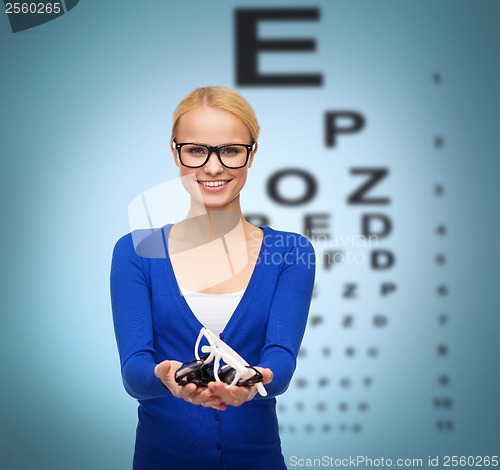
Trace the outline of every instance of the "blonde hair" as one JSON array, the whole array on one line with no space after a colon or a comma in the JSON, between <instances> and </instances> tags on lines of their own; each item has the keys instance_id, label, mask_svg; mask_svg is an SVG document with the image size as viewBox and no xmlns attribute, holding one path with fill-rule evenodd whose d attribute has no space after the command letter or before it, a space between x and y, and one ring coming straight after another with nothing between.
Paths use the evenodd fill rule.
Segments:
<instances>
[{"instance_id":1,"label":"blonde hair","mask_svg":"<svg viewBox=\"0 0 500 470\"><path fill-rule=\"evenodd\" d=\"M260 127L253 109L246 99L236 91L228 87L216 86L210 86L195 89L181 101L174 112L173 117L171 140L175 140L178 124L180 119L185 113L205 105L217 109L230 112L242 121L248 129L254 142L258 141L260 131Z\"/></svg>"}]
</instances>

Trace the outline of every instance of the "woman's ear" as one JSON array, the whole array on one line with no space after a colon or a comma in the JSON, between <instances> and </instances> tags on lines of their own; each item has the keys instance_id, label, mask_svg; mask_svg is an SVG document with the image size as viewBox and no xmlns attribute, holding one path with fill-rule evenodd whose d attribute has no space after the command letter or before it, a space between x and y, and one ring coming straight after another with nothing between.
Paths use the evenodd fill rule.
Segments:
<instances>
[{"instance_id":1,"label":"woman's ear","mask_svg":"<svg viewBox=\"0 0 500 470\"><path fill-rule=\"evenodd\" d=\"M254 148L251 152L249 158L248 168L252 167L253 159L256 153L258 148L258 144L256 143L254 144Z\"/></svg>"},{"instance_id":2,"label":"woman's ear","mask_svg":"<svg viewBox=\"0 0 500 470\"><path fill-rule=\"evenodd\" d=\"M179 168L180 168L180 164L179 160L178 153L174 146L173 140L171 140L170 143L170 147L173 157L175 165Z\"/></svg>"}]
</instances>

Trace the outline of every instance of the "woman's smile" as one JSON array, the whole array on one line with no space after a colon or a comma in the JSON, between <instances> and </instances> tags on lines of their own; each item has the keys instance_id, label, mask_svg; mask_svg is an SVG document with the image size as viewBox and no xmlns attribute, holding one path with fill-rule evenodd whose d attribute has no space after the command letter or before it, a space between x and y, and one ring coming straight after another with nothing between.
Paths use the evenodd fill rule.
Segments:
<instances>
[{"instance_id":1,"label":"woman's smile","mask_svg":"<svg viewBox=\"0 0 500 470\"><path fill-rule=\"evenodd\" d=\"M198 183L206 190L210 192L217 192L221 191L227 187L229 183L233 179L228 179L224 180L198 180Z\"/></svg>"}]
</instances>

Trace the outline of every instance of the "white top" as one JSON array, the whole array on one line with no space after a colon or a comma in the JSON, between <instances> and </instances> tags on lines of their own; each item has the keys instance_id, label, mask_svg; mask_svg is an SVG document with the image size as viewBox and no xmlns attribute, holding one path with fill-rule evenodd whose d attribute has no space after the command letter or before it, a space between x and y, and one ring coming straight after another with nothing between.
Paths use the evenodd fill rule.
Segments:
<instances>
[{"instance_id":1,"label":"white top","mask_svg":"<svg viewBox=\"0 0 500 470\"><path fill-rule=\"evenodd\" d=\"M188 290L181 287L180 290L192 312L203 326L217 335L221 333L231 317L239 303L246 289L237 292L221 294L202 293Z\"/></svg>"}]
</instances>

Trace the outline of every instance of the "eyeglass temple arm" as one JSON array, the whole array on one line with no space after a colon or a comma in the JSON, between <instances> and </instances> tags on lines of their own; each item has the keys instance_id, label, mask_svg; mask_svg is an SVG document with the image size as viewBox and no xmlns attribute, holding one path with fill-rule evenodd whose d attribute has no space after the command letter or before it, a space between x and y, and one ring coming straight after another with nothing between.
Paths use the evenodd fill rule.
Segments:
<instances>
[{"instance_id":1,"label":"eyeglass temple arm","mask_svg":"<svg viewBox=\"0 0 500 470\"><path fill-rule=\"evenodd\" d=\"M205 336L206 337L204 333L204 328L202 328L199 334L195 344L194 351L195 356L197 360L201 360L198 352L199 351L201 339ZM204 364L210 363L214 358L214 352L213 348L208 347L207 351L206 346L202 346L201 351L205 353L210 353L208 357L204 360Z\"/></svg>"},{"instance_id":2,"label":"eyeglass temple arm","mask_svg":"<svg viewBox=\"0 0 500 470\"><path fill-rule=\"evenodd\" d=\"M224 360L225 363L229 365L235 369L239 372L243 373L247 371L248 364L244 364L244 362L240 360L228 352L219 347L213 347L206 345L201 347L201 351L204 353L214 353L215 356Z\"/></svg>"},{"instance_id":3,"label":"eyeglass temple arm","mask_svg":"<svg viewBox=\"0 0 500 470\"><path fill-rule=\"evenodd\" d=\"M235 351L215 334L209 330L205 328L205 335L209 341L222 350L226 352L237 360L241 362L243 366L248 366L249 364Z\"/></svg>"}]
</instances>

